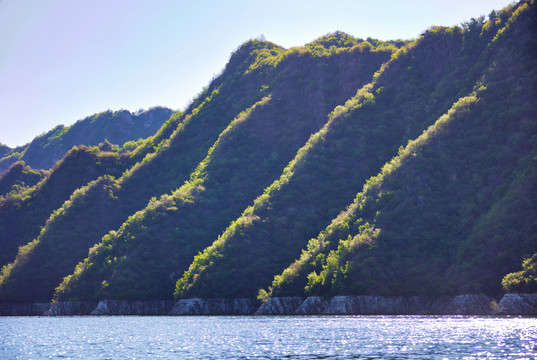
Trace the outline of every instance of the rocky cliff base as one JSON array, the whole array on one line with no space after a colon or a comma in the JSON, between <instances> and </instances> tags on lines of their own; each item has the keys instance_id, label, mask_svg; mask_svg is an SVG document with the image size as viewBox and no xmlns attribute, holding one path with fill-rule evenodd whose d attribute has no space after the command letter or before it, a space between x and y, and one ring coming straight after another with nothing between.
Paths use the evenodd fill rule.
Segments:
<instances>
[{"instance_id":1,"label":"rocky cliff base","mask_svg":"<svg viewBox=\"0 0 537 360\"><path fill-rule=\"evenodd\" d=\"M492 299L484 295L461 295L448 297L390 297L368 296L337 296L329 298L323 298L316 296L309 297L305 299L295 298L271 298L257 310L256 315L486 315L491 314L491 307Z\"/></svg>"},{"instance_id":2,"label":"rocky cliff base","mask_svg":"<svg viewBox=\"0 0 537 360\"><path fill-rule=\"evenodd\" d=\"M499 302L485 295L467 295L436 297L423 297L339 296L328 298L313 296L305 298L299 297L291 297L271 298L260 305L258 301L251 299L184 299L174 302L170 300L154 301L137 301L115 300L46 303L16 304L0 303L0 316L39 316L106 315L178 315L182 316L201 315L531 315L537 315L537 294L505 294Z\"/></svg>"},{"instance_id":3,"label":"rocky cliff base","mask_svg":"<svg viewBox=\"0 0 537 360\"><path fill-rule=\"evenodd\" d=\"M537 294L505 294L500 301L494 311L495 314L510 315L537 315Z\"/></svg>"},{"instance_id":4,"label":"rocky cliff base","mask_svg":"<svg viewBox=\"0 0 537 360\"><path fill-rule=\"evenodd\" d=\"M253 315L259 306L258 302L252 299L183 299L176 302L170 314L171 315Z\"/></svg>"}]
</instances>

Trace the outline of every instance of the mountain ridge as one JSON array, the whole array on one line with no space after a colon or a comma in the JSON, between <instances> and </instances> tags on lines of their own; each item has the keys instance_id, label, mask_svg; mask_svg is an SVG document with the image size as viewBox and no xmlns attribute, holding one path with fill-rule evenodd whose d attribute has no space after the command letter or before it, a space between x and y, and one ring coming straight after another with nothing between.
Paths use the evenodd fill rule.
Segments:
<instances>
[{"instance_id":1,"label":"mountain ridge","mask_svg":"<svg viewBox=\"0 0 537 360\"><path fill-rule=\"evenodd\" d=\"M149 137L155 133L171 115L173 110L163 107L154 107L147 110L134 113L126 110L114 111L110 110L89 116L76 122L69 126L59 125L35 138L28 144L11 149L5 147L0 153L0 176L12 163L23 160L27 165L35 169L49 169L65 155L72 147L82 145L95 146L106 140L121 147L127 142Z\"/></svg>"},{"instance_id":2,"label":"mountain ridge","mask_svg":"<svg viewBox=\"0 0 537 360\"><path fill-rule=\"evenodd\" d=\"M0 302L129 300L163 300L197 298L254 298L359 295L404 296L441 296L480 293L495 297L523 283L532 289L532 255L537 252L534 204L536 199L537 114L537 12L534 0L523 0L504 9L453 27L432 27L415 40L386 42L358 39L338 31L300 47L288 49L255 38L242 45L231 56L223 72L212 80L182 113L174 114L153 137L136 143L127 151L113 153L111 146L74 148L40 183L12 199L0 198L0 237L2 247L22 246L0 273ZM32 223L32 230L17 235L9 224Z\"/></svg>"}]
</instances>

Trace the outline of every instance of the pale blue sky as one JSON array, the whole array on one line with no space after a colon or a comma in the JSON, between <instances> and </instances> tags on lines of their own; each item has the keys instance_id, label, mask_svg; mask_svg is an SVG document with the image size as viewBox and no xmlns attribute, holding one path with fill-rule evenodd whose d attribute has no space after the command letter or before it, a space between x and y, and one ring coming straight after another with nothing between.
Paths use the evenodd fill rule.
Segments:
<instances>
[{"instance_id":1,"label":"pale blue sky","mask_svg":"<svg viewBox=\"0 0 537 360\"><path fill-rule=\"evenodd\" d=\"M82 118L109 109L113 110L126 109L133 111L159 105L181 110L197 95L213 76L220 73L234 50L249 39L264 35L266 39L285 47L300 46L325 34L339 30L360 38L397 39L412 39L433 25L456 25L471 18L489 14L492 9L500 9L509 4L510 0L385 0L381 1L343 0L277 0L273 1L221 0L216 1L126 0L0 0L0 142L12 147L25 144L38 135L59 124L69 125Z\"/></svg>"}]
</instances>

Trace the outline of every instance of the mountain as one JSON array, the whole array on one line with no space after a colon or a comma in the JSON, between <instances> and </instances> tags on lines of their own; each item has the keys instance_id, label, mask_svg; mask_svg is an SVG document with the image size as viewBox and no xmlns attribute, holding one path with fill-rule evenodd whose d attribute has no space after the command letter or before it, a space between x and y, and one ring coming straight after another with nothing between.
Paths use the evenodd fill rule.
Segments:
<instances>
[{"instance_id":1,"label":"mountain","mask_svg":"<svg viewBox=\"0 0 537 360\"><path fill-rule=\"evenodd\" d=\"M110 152L99 152L97 148L93 149L85 147L75 147L67 153L65 157L56 165L54 170L49 173L34 186L19 193L10 192L5 196L0 197L0 243L2 250L0 254L1 265L13 260L19 247L26 244L39 235L42 227L53 212L69 199L73 191L85 185L90 181L109 173L116 175L121 174L120 170L128 164L129 160L128 155L120 155ZM11 169L4 177L8 176L14 171Z\"/></svg>"},{"instance_id":2,"label":"mountain","mask_svg":"<svg viewBox=\"0 0 537 360\"><path fill-rule=\"evenodd\" d=\"M111 143L122 147L125 143L148 137L154 134L172 114L172 110L162 107L155 107L148 110L132 113L126 110L116 111L108 111L93 115L78 121L70 126L59 125L47 132L35 138L29 143L23 146L8 150L0 147L0 174L16 161L22 160L29 166L35 169L49 169L65 155L72 147L81 145L94 146L106 140Z\"/></svg>"},{"instance_id":3,"label":"mountain","mask_svg":"<svg viewBox=\"0 0 537 360\"><path fill-rule=\"evenodd\" d=\"M500 19L510 17L502 28L494 17L481 27L480 37L495 24L499 29L486 49L485 70L473 90L459 100L419 137L400 149L398 155L384 166L378 175L369 179L353 203L316 237L310 241L300 258L275 277L269 290L270 295L311 294L333 295L345 294L410 295L480 293L495 295L502 292L501 281L504 275L519 268L520 262L537 251L537 236L536 209L537 123L535 118L537 73L537 20L535 3L522 3L499 14Z\"/></svg>"},{"instance_id":4,"label":"mountain","mask_svg":"<svg viewBox=\"0 0 537 360\"><path fill-rule=\"evenodd\" d=\"M162 136L169 136L169 128L176 124L173 119L169 119L161 128L157 134L144 140L126 142L123 149L112 145L106 140L97 147L75 146L49 171L43 172L42 178L34 185L37 180L36 171L32 170L20 163L13 164L0 178L0 184L4 184L5 192L0 197L0 246L2 250L0 254L0 265L4 265L13 260L17 252L18 247L27 244L38 236L47 219L67 200L76 189L84 186L89 182L105 175L119 176L128 168L140 160L160 142ZM33 174L30 182L28 174L24 176L24 186L20 182L20 173L23 168L28 168L21 173ZM139 146L134 150L129 151L133 147Z\"/></svg>"},{"instance_id":5,"label":"mountain","mask_svg":"<svg viewBox=\"0 0 537 360\"><path fill-rule=\"evenodd\" d=\"M1 158L9 154L12 150L11 148L6 145L0 143L0 158Z\"/></svg>"},{"instance_id":6,"label":"mountain","mask_svg":"<svg viewBox=\"0 0 537 360\"><path fill-rule=\"evenodd\" d=\"M105 237L102 243L93 249L89 263L98 264L70 278L61 286L67 290L60 296L71 296L83 299L92 299L105 294L110 297L123 298L139 297L146 299L171 297L176 278L173 274L180 265L185 270L192 257L210 243L222 228L241 212L244 207L276 177L301 145L322 125L324 120L316 109L326 108L325 112L350 96L356 87L368 81L376 69L390 56L392 49L376 50L367 44L355 46L358 41L343 34L336 35L351 42L340 56L312 56L311 51L297 50L286 52L272 44L255 40L245 44L232 57L221 77L233 76L233 82L226 82L204 102L199 110L194 109L191 121L206 130L210 122L226 121L227 128L218 130L219 138L204 144L206 157L197 160L198 167L187 172L168 190L173 192L158 199L146 198L147 207L137 214L125 213L123 226ZM228 113L227 117L216 118L215 114L226 115L225 109L233 109L229 106L240 100L256 101L240 113ZM336 62L349 66L349 73L339 73L337 78L330 72ZM278 64L268 63L266 55L259 52L271 50L270 56L278 59ZM155 161L170 161L170 155L155 156ZM173 143L183 147L187 139L178 137ZM158 226L145 226L153 221L158 222ZM318 101L312 103L308 99L314 95ZM144 164L137 170L146 173ZM100 238L87 239L96 243ZM126 188L125 196L132 197ZM193 155L193 148L186 152ZM204 149L196 144L195 149Z\"/></svg>"},{"instance_id":7,"label":"mountain","mask_svg":"<svg viewBox=\"0 0 537 360\"><path fill-rule=\"evenodd\" d=\"M12 195L18 194L25 189L35 186L40 181L44 178L47 173L47 170L35 170L26 165L21 160L11 165L9 169L0 178L0 194L7 194L13 191Z\"/></svg>"},{"instance_id":8,"label":"mountain","mask_svg":"<svg viewBox=\"0 0 537 360\"><path fill-rule=\"evenodd\" d=\"M37 185L0 199L0 246L10 254L0 275L0 302L31 302L115 299L132 300L161 300L175 298L221 298L322 295L453 295L465 293L500 294L504 291L533 288L534 256L537 251L536 194L537 172L537 13L535 1L523 1L456 27L433 27L413 41L362 40L336 31L301 47L287 49L260 39L249 40L232 54L227 65L182 113L175 113L154 136L121 150L105 143L98 147L78 147L70 151Z\"/></svg>"},{"instance_id":9,"label":"mountain","mask_svg":"<svg viewBox=\"0 0 537 360\"><path fill-rule=\"evenodd\" d=\"M432 28L413 43L397 52L376 75L374 81L365 86L344 107L336 108L329 123L303 147L281 177L209 247L195 258L189 269L178 282L175 296L208 298L252 297L258 289L269 284L274 274L284 272L274 280L278 295L304 295L305 273L299 284L287 279L296 272L307 271L300 268L316 261L322 266L328 255L320 252L310 255L306 264L296 263L285 269L307 245L307 241L328 226L330 220L356 196L356 191L404 146L443 116L461 97L472 93L476 87L486 86L483 79L501 61L511 62L503 57L513 56L515 50L525 55L534 46L531 29L523 28L524 39L510 33L516 31L515 26L526 27L522 21L509 21L507 12L487 22L475 19L463 28ZM392 217L389 228L396 227L397 241L406 243L404 239L418 239L416 233L405 233L409 225ZM527 75L532 63L525 63L522 67L509 69L517 77L506 80L516 82ZM532 103L531 93L524 97L511 97L511 106ZM404 209L417 221L430 222L430 218L416 217L417 209ZM499 111L507 105L492 102L487 105L490 111ZM331 242L334 247L348 236L338 234ZM445 229L437 234L446 237L458 235ZM478 285L457 291L481 291ZM524 89L531 89L535 79L529 78ZM516 48L510 49L510 41L518 37ZM499 288L501 278L496 277L494 285ZM422 223L415 231L419 233L426 226ZM433 244L435 237L428 233L420 233L430 237ZM382 294L378 288L367 292ZM491 132L497 132L499 127L491 127ZM468 136L468 141L475 142L476 138ZM428 293L442 293L437 289ZM359 289L349 291L360 294ZM394 290L390 295L400 295ZM348 283L344 289L352 289ZM364 231L373 231L366 227Z\"/></svg>"}]
</instances>

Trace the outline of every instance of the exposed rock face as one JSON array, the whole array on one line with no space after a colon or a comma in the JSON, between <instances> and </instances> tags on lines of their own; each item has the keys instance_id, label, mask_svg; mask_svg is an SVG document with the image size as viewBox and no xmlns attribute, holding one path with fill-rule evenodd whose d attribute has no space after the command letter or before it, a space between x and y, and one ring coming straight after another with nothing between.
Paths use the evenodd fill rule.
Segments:
<instances>
[{"instance_id":1,"label":"exposed rock face","mask_svg":"<svg viewBox=\"0 0 537 360\"><path fill-rule=\"evenodd\" d=\"M483 295L475 295L462 295L446 297L441 297L434 300L428 312L429 314L448 315L487 315L491 314L492 310L491 304L493 299Z\"/></svg>"},{"instance_id":2,"label":"exposed rock face","mask_svg":"<svg viewBox=\"0 0 537 360\"><path fill-rule=\"evenodd\" d=\"M430 300L426 298L416 297L391 297L369 296L335 296L330 301L322 314L331 315L373 315L382 314L386 315L421 314L425 314L430 305Z\"/></svg>"},{"instance_id":3,"label":"exposed rock face","mask_svg":"<svg viewBox=\"0 0 537 360\"><path fill-rule=\"evenodd\" d=\"M537 294L520 294L510 293L503 296L494 312L495 314L504 315L537 315Z\"/></svg>"},{"instance_id":4,"label":"exposed rock face","mask_svg":"<svg viewBox=\"0 0 537 360\"><path fill-rule=\"evenodd\" d=\"M295 311L294 314L297 315L323 314L331 300L331 298L328 298L316 296L311 296L306 298Z\"/></svg>"},{"instance_id":5,"label":"exposed rock face","mask_svg":"<svg viewBox=\"0 0 537 360\"><path fill-rule=\"evenodd\" d=\"M275 315L491 315L537 315L537 294L505 294L494 310L491 306L492 299L484 295L467 295L436 297L413 296L409 297L398 296L394 297L370 296L337 296L329 298L313 296L307 298L293 297L270 298L260 306L255 299L185 299L175 302L166 300L140 301L111 300L70 302L13 304L9 303L0 303L0 316L40 316L44 315L57 316L84 315Z\"/></svg>"},{"instance_id":6,"label":"exposed rock face","mask_svg":"<svg viewBox=\"0 0 537 360\"><path fill-rule=\"evenodd\" d=\"M169 315L253 315L258 306L258 302L252 299L199 299L183 299L176 302Z\"/></svg>"},{"instance_id":7,"label":"exposed rock face","mask_svg":"<svg viewBox=\"0 0 537 360\"><path fill-rule=\"evenodd\" d=\"M59 302L47 304L47 309L39 315L56 316L61 316L84 315L90 315L91 311L96 307L98 301L81 301L77 302Z\"/></svg>"},{"instance_id":8,"label":"exposed rock face","mask_svg":"<svg viewBox=\"0 0 537 360\"><path fill-rule=\"evenodd\" d=\"M282 297L278 298L270 298L264 303L259 308L255 313L255 315L289 315L294 314L297 308L304 302L304 298L300 297Z\"/></svg>"},{"instance_id":9,"label":"exposed rock face","mask_svg":"<svg viewBox=\"0 0 537 360\"><path fill-rule=\"evenodd\" d=\"M394 297L370 296L337 296L330 298L324 298L316 296L309 297L304 300L300 298L271 298L261 306L255 315L287 315L291 314L298 315L471 315L485 315L491 313L490 303L492 299L484 295L458 295L460 296L432 297L421 297L417 296L409 297L398 296Z\"/></svg>"},{"instance_id":10,"label":"exposed rock face","mask_svg":"<svg viewBox=\"0 0 537 360\"><path fill-rule=\"evenodd\" d=\"M101 300L90 314L92 315L165 315L169 313L173 306L173 301L160 300L148 301L137 301L115 300Z\"/></svg>"}]
</instances>

